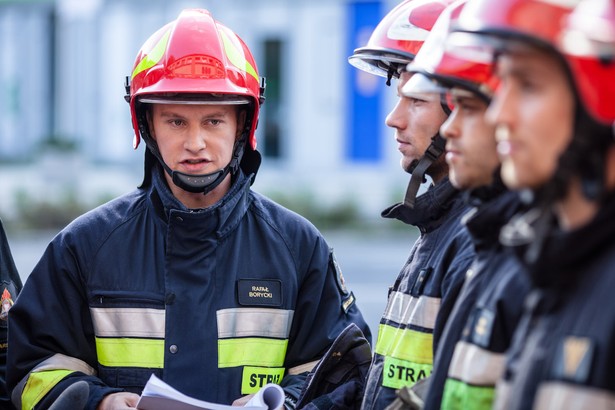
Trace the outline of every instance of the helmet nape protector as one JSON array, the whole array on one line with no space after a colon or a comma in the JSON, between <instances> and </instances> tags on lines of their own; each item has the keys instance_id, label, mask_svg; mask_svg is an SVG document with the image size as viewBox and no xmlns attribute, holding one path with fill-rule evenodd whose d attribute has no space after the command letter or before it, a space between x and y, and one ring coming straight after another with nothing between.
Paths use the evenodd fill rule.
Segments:
<instances>
[{"instance_id":1,"label":"helmet nape protector","mask_svg":"<svg viewBox=\"0 0 615 410\"><path fill-rule=\"evenodd\" d=\"M157 31L143 44L136 58L133 70L126 83L127 94L126 99L129 103L135 137L133 145L136 149L142 137L147 145L145 184L149 183L151 161L147 160L147 151L156 158L178 187L190 192L207 194L230 173L234 175L240 167L250 173L256 173L260 162L260 156L256 150L255 130L257 125L260 106L264 101L264 80L259 77L255 60L245 43L231 30L214 19L206 9L189 9L183 11L176 20L167 24ZM206 175L191 175L172 170L164 162L155 141L150 136L147 118L148 104L181 104L236 105L247 112L244 128L235 145L230 163L222 169Z\"/></svg>"}]
</instances>

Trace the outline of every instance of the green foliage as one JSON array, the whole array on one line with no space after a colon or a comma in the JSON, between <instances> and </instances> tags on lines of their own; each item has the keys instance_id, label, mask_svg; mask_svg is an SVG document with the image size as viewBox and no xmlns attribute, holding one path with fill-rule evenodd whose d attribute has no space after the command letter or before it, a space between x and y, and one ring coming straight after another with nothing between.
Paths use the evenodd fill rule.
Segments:
<instances>
[{"instance_id":1,"label":"green foliage","mask_svg":"<svg viewBox=\"0 0 615 410\"><path fill-rule=\"evenodd\" d=\"M364 223L360 214L358 204L349 198L332 205L325 205L318 201L316 196L306 192L295 194L284 194L280 192L267 193L267 196L281 205L301 215L309 220L317 227L321 230L326 230L342 228L354 228L361 227Z\"/></svg>"},{"instance_id":2,"label":"green foliage","mask_svg":"<svg viewBox=\"0 0 615 410\"><path fill-rule=\"evenodd\" d=\"M2 218L6 224L8 229L15 230L60 230L68 224L78 216L84 213L107 200L108 196L102 196L96 201L86 203L79 199L78 195L72 190L67 190L52 198L45 198L35 197L23 191L15 193L16 213L10 218Z\"/></svg>"}]
</instances>

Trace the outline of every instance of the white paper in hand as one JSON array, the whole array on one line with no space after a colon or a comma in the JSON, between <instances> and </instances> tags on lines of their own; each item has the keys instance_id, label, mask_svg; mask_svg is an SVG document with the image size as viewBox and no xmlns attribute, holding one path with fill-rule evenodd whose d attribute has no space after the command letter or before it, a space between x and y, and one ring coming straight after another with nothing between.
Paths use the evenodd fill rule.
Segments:
<instances>
[{"instance_id":1,"label":"white paper in hand","mask_svg":"<svg viewBox=\"0 0 615 410\"><path fill-rule=\"evenodd\" d=\"M279 385L270 383L264 386L246 403L245 407L249 407L253 406L270 410L277 410L283 408L284 398L284 391Z\"/></svg>"},{"instance_id":2,"label":"white paper in hand","mask_svg":"<svg viewBox=\"0 0 615 410\"><path fill-rule=\"evenodd\" d=\"M137 404L137 409L144 410L200 410L204 409L215 410L230 410L237 409L237 407L213 403L195 399L180 392L167 384L153 374L148 381ZM267 384L256 393L253 397L243 408L247 410L274 410L282 407L284 400L284 393L280 386L273 384Z\"/></svg>"}]
</instances>

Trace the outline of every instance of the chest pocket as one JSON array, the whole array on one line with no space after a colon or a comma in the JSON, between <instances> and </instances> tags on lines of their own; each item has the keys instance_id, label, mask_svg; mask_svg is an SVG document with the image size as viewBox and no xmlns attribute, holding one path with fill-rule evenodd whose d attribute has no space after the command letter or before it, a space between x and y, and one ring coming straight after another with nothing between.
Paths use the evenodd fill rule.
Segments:
<instances>
[{"instance_id":1,"label":"chest pocket","mask_svg":"<svg viewBox=\"0 0 615 410\"><path fill-rule=\"evenodd\" d=\"M98 364L99 376L106 384L115 387L121 387L134 392L140 392L152 373L161 376L164 363L165 325L165 306L163 297L159 295L140 294L124 292L104 291L106 292L94 292L90 300L90 312L94 329L95 341Z\"/></svg>"}]
</instances>

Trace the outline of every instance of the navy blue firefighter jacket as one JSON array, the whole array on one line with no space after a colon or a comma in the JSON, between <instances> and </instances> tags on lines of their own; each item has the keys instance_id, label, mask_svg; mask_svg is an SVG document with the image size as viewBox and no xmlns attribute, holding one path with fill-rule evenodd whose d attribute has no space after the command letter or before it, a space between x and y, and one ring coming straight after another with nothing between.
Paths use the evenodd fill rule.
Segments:
<instances>
[{"instance_id":1,"label":"navy blue firefighter jacket","mask_svg":"<svg viewBox=\"0 0 615 410\"><path fill-rule=\"evenodd\" d=\"M229 191L217 204L205 209L186 209L171 193L157 166L151 183L80 216L53 239L26 284L11 313L8 387L15 405L45 409L67 386L84 379L91 386L87 409L94 409L106 394L118 391L140 392L152 373L178 390L199 400L228 404L243 395L253 393L267 382L281 383L291 403L297 399L307 374L348 324L355 323L369 339L371 334L333 259L332 251L320 233L308 221L250 189L251 178L240 175Z\"/></svg>"}]
</instances>

